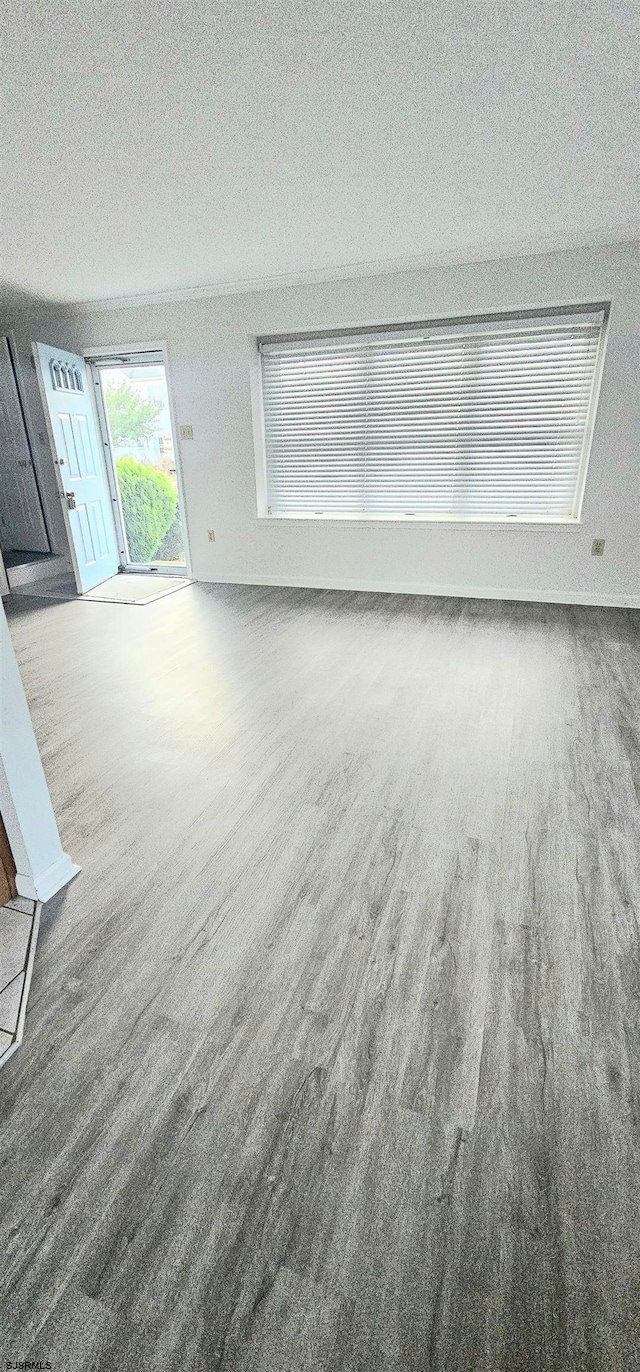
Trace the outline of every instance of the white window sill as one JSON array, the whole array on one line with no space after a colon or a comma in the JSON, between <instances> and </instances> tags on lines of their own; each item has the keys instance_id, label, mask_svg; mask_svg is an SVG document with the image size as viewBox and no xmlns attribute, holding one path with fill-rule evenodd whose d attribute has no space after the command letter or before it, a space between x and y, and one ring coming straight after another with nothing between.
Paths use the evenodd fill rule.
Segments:
<instances>
[{"instance_id":1,"label":"white window sill","mask_svg":"<svg viewBox=\"0 0 640 1372\"><path fill-rule=\"evenodd\" d=\"M293 524L326 523L375 528L395 528L399 526L424 525L460 530L478 529L483 530L517 530L521 532L560 531L583 528L581 520L573 518L528 520L515 518L497 519L470 518L466 519L432 516L395 516L320 514L280 514L255 516L256 523L265 524Z\"/></svg>"}]
</instances>

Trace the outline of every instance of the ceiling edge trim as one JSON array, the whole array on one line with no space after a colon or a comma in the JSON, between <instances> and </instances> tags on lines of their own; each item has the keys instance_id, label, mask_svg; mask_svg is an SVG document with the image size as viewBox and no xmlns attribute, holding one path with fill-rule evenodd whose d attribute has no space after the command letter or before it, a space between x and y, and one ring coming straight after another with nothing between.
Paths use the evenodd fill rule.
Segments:
<instances>
[{"instance_id":1,"label":"ceiling edge trim","mask_svg":"<svg viewBox=\"0 0 640 1372\"><path fill-rule=\"evenodd\" d=\"M638 240L637 231L619 237L571 236L537 238L492 248L453 250L421 256L375 260L336 267L206 284L200 286L73 302L57 302L73 312L90 313L202 300L219 296L257 293L265 291L368 277L383 276L428 270L439 267L469 265L515 258L608 247L614 248L632 244Z\"/></svg>"}]
</instances>

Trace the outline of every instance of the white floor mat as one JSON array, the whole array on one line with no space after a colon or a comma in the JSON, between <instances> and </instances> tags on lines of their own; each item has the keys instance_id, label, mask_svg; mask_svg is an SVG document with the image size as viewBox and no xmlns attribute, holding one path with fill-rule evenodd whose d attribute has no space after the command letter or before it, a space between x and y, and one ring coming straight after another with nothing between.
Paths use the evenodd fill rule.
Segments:
<instances>
[{"instance_id":1,"label":"white floor mat","mask_svg":"<svg viewBox=\"0 0 640 1372\"><path fill-rule=\"evenodd\" d=\"M56 583L35 582L26 587L19 588L20 593L32 596L60 600L76 600L142 605L150 603L192 584L189 578L183 578L153 574L135 573L124 573L113 577L81 596L77 594L74 583L70 580L60 580Z\"/></svg>"}]
</instances>

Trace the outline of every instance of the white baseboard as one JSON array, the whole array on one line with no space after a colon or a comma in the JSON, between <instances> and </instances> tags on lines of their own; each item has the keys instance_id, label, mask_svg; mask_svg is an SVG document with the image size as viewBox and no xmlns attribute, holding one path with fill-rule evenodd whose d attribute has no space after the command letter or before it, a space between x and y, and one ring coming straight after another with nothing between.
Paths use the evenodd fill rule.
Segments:
<instances>
[{"instance_id":1,"label":"white baseboard","mask_svg":"<svg viewBox=\"0 0 640 1372\"><path fill-rule=\"evenodd\" d=\"M451 585L450 584L378 581L300 577L286 577L261 574L250 575L237 573L194 578L210 584L232 584L338 590L349 590L382 593L530 602L603 607L640 609L640 596L621 595L605 592L553 592L519 588Z\"/></svg>"},{"instance_id":2,"label":"white baseboard","mask_svg":"<svg viewBox=\"0 0 640 1372\"><path fill-rule=\"evenodd\" d=\"M19 895L44 903L73 879L82 870L79 866L73 863L68 854L62 853L55 863L43 872L27 876L18 872L16 876L16 886Z\"/></svg>"}]
</instances>

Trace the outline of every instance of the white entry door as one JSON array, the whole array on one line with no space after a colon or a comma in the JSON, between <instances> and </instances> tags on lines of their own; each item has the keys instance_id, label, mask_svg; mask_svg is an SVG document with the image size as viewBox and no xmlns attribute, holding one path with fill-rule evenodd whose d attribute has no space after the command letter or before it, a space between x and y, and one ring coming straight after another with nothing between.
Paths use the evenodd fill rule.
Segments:
<instances>
[{"instance_id":1,"label":"white entry door","mask_svg":"<svg viewBox=\"0 0 640 1372\"><path fill-rule=\"evenodd\" d=\"M23 551L48 553L50 549L14 372L7 337L0 338L0 546L6 551Z\"/></svg>"},{"instance_id":2,"label":"white entry door","mask_svg":"<svg viewBox=\"0 0 640 1372\"><path fill-rule=\"evenodd\" d=\"M97 429L91 392L84 360L79 356L38 343L34 348L44 403L57 463L64 511L70 536L71 551L78 592L87 591L117 573L120 563L112 510L112 501Z\"/></svg>"}]
</instances>

